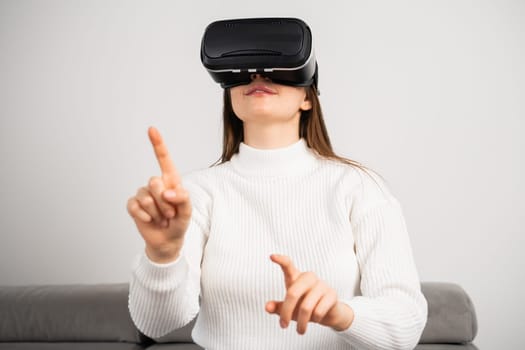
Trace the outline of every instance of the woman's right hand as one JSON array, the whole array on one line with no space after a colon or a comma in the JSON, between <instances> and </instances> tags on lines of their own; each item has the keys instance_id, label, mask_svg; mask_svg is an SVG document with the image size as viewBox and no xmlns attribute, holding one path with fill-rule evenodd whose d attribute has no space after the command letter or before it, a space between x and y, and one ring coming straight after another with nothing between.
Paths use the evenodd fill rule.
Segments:
<instances>
[{"instance_id":1,"label":"woman's right hand","mask_svg":"<svg viewBox=\"0 0 525 350\"><path fill-rule=\"evenodd\" d=\"M127 208L130 215L134 220L137 227L146 244L146 253L151 260L158 263L166 263L175 260L178 256L183 243L185 233L189 225L192 209L189 194L182 186L180 177L171 159L160 134L154 127L149 127L148 134L162 172L162 177L151 177L147 186L139 188L136 195L128 199Z\"/></svg>"}]
</instances>

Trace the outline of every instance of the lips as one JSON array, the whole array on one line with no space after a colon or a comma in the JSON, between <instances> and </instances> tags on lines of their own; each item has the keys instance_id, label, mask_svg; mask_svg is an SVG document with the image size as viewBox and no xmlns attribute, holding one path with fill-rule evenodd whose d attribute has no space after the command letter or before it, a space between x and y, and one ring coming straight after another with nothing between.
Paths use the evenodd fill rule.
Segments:
<instances>
[{"instance_id":1,"label":"lips","mask_svg":"<svg viewBox=\"0 0 525 350\"><path fill-rule=\"evenodd\" d=\"M272 89L265 85L261 84L256 84L252 86L251 86L245 91L245 95L262 94L276 94L276 91Z\"/></svg>"}]
</instances>

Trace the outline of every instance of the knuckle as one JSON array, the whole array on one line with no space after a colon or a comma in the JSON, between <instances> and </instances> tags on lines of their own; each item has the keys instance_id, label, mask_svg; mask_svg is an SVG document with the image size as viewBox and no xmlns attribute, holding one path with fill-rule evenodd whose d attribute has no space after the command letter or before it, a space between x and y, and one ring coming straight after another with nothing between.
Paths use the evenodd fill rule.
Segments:
<instances>
[{"instance_id":1,"label":"knuckle","mask_svg":"<svg viewBox=\"0 0 525 350\"><path fill-rule=\"evenodd\" d=\"M297 291L293 289L289 289L286 294L286 298L291 300L295 300L299 299L300 295L298 294L301 294Z\"/></svg>"},{"instance_id":2,"label":"knuckle","mask_svg":"<svg viewBox=\"0 0 525 350\"><path fill-rule=\"evenodd\" d=\"M151 195L151 189L147 187L142 187L140 190L139 194L136 196L139 198L143 197L147 197Z\"/></svg>"},{"instance_id":3,"label":"knuckle","mask_svg":"<svg viewBox=\"0 0 525 350\"><path fill-rule=\"evenodd\" d=\"M149 192L148 191L146 187L140 187L137 191L135 196L138 197L139 197L145 193Z\"/></svg>"},{"instance_id":4,"label":"knuckle","mask_svg":"<svg viewBox=\"0 0 525 350\"><path fill-rule=\"evenodd\" d=\"M148 182L148 187L153 188L157 187L159 183L159 178L156 176L151 176Z\"/></svg>"},{"instance_id":5,"label":"knuckle","mask_svg":"<svg viewBox=\"0 0 525 350\"><path fill-rule=\"evenodd\" d=\"M299 313L305 315L310 314L312 310L312 305L304 303L299 307Z\"/></svg>"},{"instance_id":6,"label":"knuckle","mask_svg":"<svg viewBox=\"0 0 525 350\"><path fill-rule=\"evenodd\" d=\"M331 289L324 281L320 280L319 280L316 285L316 286L323 295L329 294Z\"/></svg>"},{"instance_id":7,"label":"knuckle","mask_svg":"<svg viewBox=\"0 0 525 350\"><path fill-rule=\"evenodd\" d=\"M311 271L307 271L302 274L308 279L311 280L317 280L317 277L315 273Z\"/></svg>"},{"instance_id":8,"label":"knuckle","mask_svg":"<svg viewBox=\"0 0 525 350\"><path fill-rule=\"evenodd\" d=\"M154 205L154 200L151 196L147 195L147 196L140 197L138 200L141 205L147 207L152 205L153 203Z\"/></svg>"},{"instance_id":9,"label":"knuckle","mask_svg":"<svg viewBox=\"0 0 525 350\"><path fill-rule=\"evenodd\" d=\"M137 206L137 202L135 197L132 197L128 199L127 204L127 211L131 214L136 210Z\"/></svg>"},{"instance_id":10,"label":"knuckle","mask_svg":"<svg viewBox=\"0 0 525 350\"><path fill-rule=\"evenodd\" d=\"M312 314L312 320L315 322L320 322L322 319L324 315L323 310L319 309L314 310Z\"/></svg>"}]
</instances>

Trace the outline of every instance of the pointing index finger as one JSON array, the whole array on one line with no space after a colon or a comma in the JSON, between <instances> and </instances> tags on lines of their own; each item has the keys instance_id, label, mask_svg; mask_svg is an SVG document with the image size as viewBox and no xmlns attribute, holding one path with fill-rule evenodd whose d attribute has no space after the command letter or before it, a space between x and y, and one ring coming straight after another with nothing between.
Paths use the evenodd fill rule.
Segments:
<instances>
[{"instance_id":1,"label":"pointing index finger","mask_svg":"<svg viewBox=\"0 0 525 350\"><path fill-rule=\"evenodd\" d=\"M162 178L166 187L169 188L174 188L180 182L180 178L174 164L170 158L168 150L158 130L154 127L150 127L148 130L148 135L152 145L158 162L161 169L162 174Z\"/></svg>"},{"instance_id":2,"label":"pointing index finger","mask_svg":"<svg viewBox=\"0 0 525 350\"><path fill-rule=\"evenodd\" d=\"M270 257L272 261L278 264L281 268L285 276L285 284L288 286L295 281L300 274L300 272L294 265L291 259L287 256L275 254L272 254Z\"/></svg>"}]
</instances>

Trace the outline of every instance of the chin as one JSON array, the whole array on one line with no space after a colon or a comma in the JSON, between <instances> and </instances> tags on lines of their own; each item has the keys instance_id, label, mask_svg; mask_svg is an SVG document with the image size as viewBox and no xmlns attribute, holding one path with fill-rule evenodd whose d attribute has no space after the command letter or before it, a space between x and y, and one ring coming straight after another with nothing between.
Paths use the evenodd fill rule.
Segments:
<instances>
[{"instance_id":1,"label":"chin","mask_svg":"<svg viewBox=\"0 0 525 350\"><path fill-rule=\"evenodd\" d=\"M275 116L278 115L274 109L270 108L270 106L262 106L262 105L255 108L250 108L243 111L243 113L236 114L240 116L244 116L240 120L249 120L270 119L276 119Z\"/></svg>"}]
</instances>

